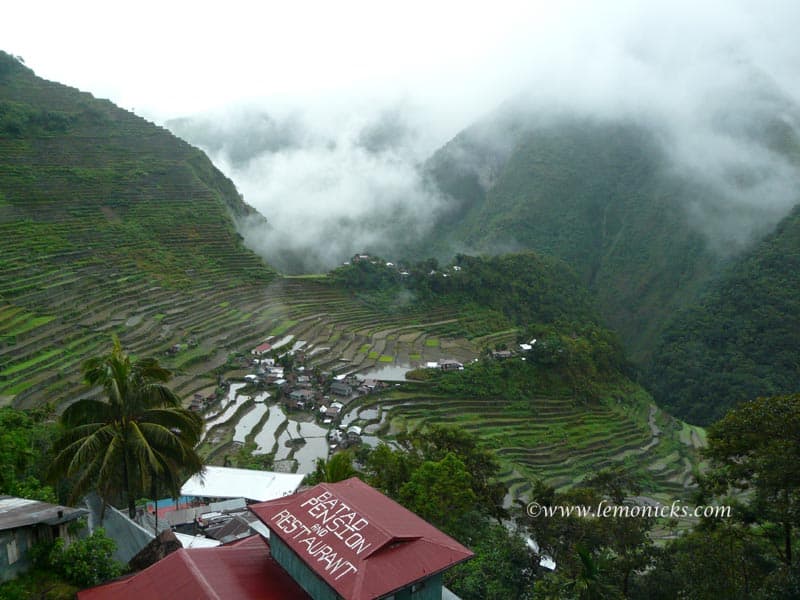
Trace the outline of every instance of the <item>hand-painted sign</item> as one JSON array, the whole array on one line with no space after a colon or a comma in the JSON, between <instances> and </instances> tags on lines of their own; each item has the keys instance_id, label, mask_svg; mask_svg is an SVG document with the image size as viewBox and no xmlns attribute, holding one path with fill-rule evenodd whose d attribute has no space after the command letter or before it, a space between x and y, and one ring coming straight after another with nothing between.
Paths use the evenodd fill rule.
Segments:
<instances>
[{"instance_id":1,"label":"hand-painted sign","mask_svg":"<svg viewBox=\"0 0 800 600\"><path fill-rule=\"evenodd\" d=\"M351 507L328 491L324 491L307 499L298 506L304 511L297 515L286 509L280 511L271 518L276 528L286 534L285 539L292 542L292 547L303 552L320 563L325 572L331 575L337 581L358 571L358 567L353 561L372 546L375 541L369 541L365 536L368 521Z\"/></svg>"}]
</instances>

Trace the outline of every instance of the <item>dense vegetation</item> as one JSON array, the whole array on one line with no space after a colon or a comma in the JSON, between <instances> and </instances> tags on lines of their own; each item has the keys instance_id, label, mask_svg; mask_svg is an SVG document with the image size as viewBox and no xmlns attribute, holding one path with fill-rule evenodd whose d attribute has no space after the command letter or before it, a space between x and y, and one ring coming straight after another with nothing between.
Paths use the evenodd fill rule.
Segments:
<instances>
[{"instance_id":1,"label":"dense vegetation","mask_svg":"<svg viewBox=\"0 0 800 600\"><path fill-rule=\"evenodd\" d=\"M728 270L699 303L678 315L664 334L654 358L653 366L648 375L648 383L660 404L682 418L704 424L712 422L738 403L758 396L790 393L800 389L800 207L797 207L768 237Z\"/></svg>"},{"instance_id":2,"label":"dense vegetation","mask_svg":"<svg viewBox=\"0 0 800 600\"><path fill-rule=\"evenodd\" d=\"M576 486L560 490L534 479L530 481L530 505L501 506L506 489L499 479L501 468L493 455L474 437L460 429L433 425L397 438L395 447L385 446L336 455L327 466L321 463L318 478L325 472L331 482L355 474L474 549L476 558L447 572L446 583L465 600L513 598L610 599L690 598L694 600L795 598L800 590L795 549L799 541L797 507L800 500L800 395L755 400L729 413L710 429L708 450L704 453L710 464L696 496L690 500L675 499L660 506L661 515L644 510L658 506L643 500L639 477L623 465L594 471ZM718 512L690 517L696 507Z\"/></svg>"},{"instance_id":3,"label":"dense vegetation","mask_svg":"<svg viewBox=\"0 0 800 600\"><path fill-rule=\"evenodd\" d=\"M44 483L42 476L49 464L49 453L55 428L50 420L49 410L45 408L29 412L19 411L6 407L0 409L0 495L8 495L29 498L53 503L56 499L55 491Z\"/></svg>"},{"instance_id":4,"label":"dense vegetation","mask_svg":"<svg viewBox=\"0 0 800 600\"><path fill-rule=\"evenodd\" d=\"M678 179L667 167L668 161L654 133L634 123L565 119L537 124L532 118L520 116L509 125L510 116L496 115L457 136L431 159L428 166L433 181L452 199L448 214L439 221L428 246L446 252L449 247L471 248L478 252L501 252L516 248L527 248L565 260L594 295L605 324L618 331L635 361L646 359L664 322L676 308L694 296L717 262L700 233L690 226L684 204L694 196L711 193L691 181Z\"/></svg>"},{"instance_id":5,"label":"dense vegetation","mask_svg":"<svg viewBox=\"0 0 800 600\"><path fill-rule=\"evenodd\" d=\"M352 292L362 302L388 313L423 309L434 310L446 308L465 322L465 333L475 335L537 323L552 323L558 321L594 322L593 309L587 292L566 264L558 260L530 252L482 258L458 254L453 265L440 268L437 260L429 259L404 266L389 265L377 256L354 261L331 272L328 277L333 284Z\"/></svg>"},{"instance_id":6,"label":"dense vegetation","mask_svg":"<svg viewBox=\"0 0 800 600\"><path fill-rule=\"evenodd\" d=\"M746 207L727 200L724 192L674 167L656 130L637 123L561 117L549 119L506 108L459 134L430 160L427 167L432 181L451 199L448 211L439 221L424 252L467 246L477 251L496 253L512 248L528 248L565 260L594 295L603 324L617 331L632 361L643 369L643 381L663 406L694 422L708 424L738 402L755 396L794 392L800 382L798 351L798 209L767 238L751 247L719 225L714 233L702 233L692 221L692 205L709 206L729 220L744 219L751 223L753 240L769 233L768 226ZM797 133L765 112L753 121L751 140L777 154L789 169L800 165L800 146Z\"/></svg>"}]
</instances>

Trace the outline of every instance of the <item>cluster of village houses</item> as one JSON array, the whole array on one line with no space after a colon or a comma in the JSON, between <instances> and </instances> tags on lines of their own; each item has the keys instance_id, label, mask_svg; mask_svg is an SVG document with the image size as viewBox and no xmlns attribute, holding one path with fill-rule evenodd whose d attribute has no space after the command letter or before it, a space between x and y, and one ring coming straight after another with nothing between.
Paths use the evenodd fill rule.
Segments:
<instances>
[{"instance_id":1,"label":"cluster of village houses","mask_svg":"<svg viewBox=\"0 0 800 600\"><path fill-rule=\"evenodd\" d=\"M387 268L397 270L401 277L409 277L410 273L407 268L403 266L390 261L386 261L364 253L354 255L350 261L346 261L342 264L346 266L362 262L368 262L374 265L381 264ZM450 277L446 271L438 271L433 269L428 272L428 276L440 275L443 277ZM462 271L462 267L458 265L452 265L446 269L455 273Z\"/></svg>"},{"instance_id":2,"label":"cluster of village houses","mask_svg":"<svg viewBox=\"0 0 800 600\"><path fill-rule=\"evenodd\" d=\"M304 366L305 358L303 351L295 352L290 366L284 366L273 356L267 356L274 348L266 341L252 350L246 364L252 372L244 376L245 381L260 388L274 390L276 399L284 406L287 412L302 411L312 414L321 425L330 426L329 437L332 450L340 449L360 442L362 427L355 425L342 429L336 427L344 410L353 400L383 390L386 384L373 378L362 378L354 374L335 376L310 370ZM195 394L190 405L190 410L205 411L223 394L217 392L204 398L201 394ZM225 390L229 384L224 381L221 390Z\"/></svg>"}]
</instances>

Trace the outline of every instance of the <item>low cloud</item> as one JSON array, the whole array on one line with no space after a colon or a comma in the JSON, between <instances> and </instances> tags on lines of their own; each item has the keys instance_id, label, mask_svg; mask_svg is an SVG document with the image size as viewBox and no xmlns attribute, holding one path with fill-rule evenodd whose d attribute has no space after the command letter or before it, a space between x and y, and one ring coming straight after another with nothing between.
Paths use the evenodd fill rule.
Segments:
<instances>
[{"instance_id":1,"label":"low cloud","mask_svg":"<svg viewBox=\"0 0 800 600\"><path fill-rule=\"evenodd\" d=\"M253 219L242 224L241 231L247 244L282 271L290 273L325 271L338 265L357 252L374 252L396 260L396 253L410 249L428 233L442 205L442 198L422 178L418 166L421 156L418 146L419 134L400 109L392 108L369 116L343 114L330 120L317 114L293 115L289 121L246 109L221 117L184 121L173 129L206 149L216 164L233 179L246 201L257 209L268 220ZM259 132L276 130L283 132L284 144L275 144L272 138ZM203 144L201 135L211 129L210 123L216 123L213 135ZM247 137L252 143L242 145L240 132L248 132Z\"/></svg>"},{"instance_id":2,"label":"low cloud","mask_svg":"<svg viewBox=\"0 0 800 600\"><path fill-rule=\"evenodd\" d=\"M504 107L518 111L520 106L536 121L573 117L638 123L655 133L676 175L696 187L685 203L691 221L722 253L738 249L768 230L798 202L800 155L800 46L796 42L795 24L800 22L800 5L791 2L715 1L708 2L620 0L601 4L573 1L512 12L516 21L494 31L491 46L447 64L431 51L429 66L406 70L393 81L390 66L372 89L365 80L352 90L277 104L266 100L193 121L205 123L206 138L183 134L206 150L246 197L268 220L269 226L251 224L243 230L247 243L280 268L289 272L327 270L359 251L379 252L393 259L409 250L426 234L447 203L421 178L419 166L441 145L510 98ZM481 131L482 143L491 150L494 163L472 165L486 186L514 145L513 131ZM455 43L468 50L470 42L462 36L446 46L444 56L459 57Z\"/></svg>"}]
</instances>

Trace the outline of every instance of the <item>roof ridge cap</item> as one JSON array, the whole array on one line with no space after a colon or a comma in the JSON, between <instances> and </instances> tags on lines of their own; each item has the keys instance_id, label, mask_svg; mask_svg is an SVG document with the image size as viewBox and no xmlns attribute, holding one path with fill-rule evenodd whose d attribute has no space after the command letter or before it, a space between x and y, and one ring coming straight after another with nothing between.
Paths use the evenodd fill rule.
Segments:
<instances>
[{"instance_id":1,"label":"roof ridge cap","mask_svg":"<svg viewBox=\"0 0 800 600\"><path fill-rule=\"evenodd\" d=\"M210 600L223 600L216 592L203 574L200 568L196 564L191 556L190 552L186 549L182 548L175 553L181 553L181 558L193 575L197 579L204 591L206 591Z\"/></svg>"}]
</instances>

